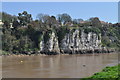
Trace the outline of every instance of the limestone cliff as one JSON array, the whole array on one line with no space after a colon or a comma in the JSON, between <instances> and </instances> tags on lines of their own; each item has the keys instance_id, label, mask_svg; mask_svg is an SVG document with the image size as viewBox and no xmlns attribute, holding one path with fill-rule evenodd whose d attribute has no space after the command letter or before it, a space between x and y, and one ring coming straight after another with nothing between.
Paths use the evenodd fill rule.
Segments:
<instances>
[{"instance_id":1,"label":"limestone cliff","mask_svg":"<svg viewBox=\"0 0 120 80\"><path fill-rule=\"evenodd\" d=\"M60 52L59 47L58 41L57 37L54 32L53 32L49 34L50 36L50 37L46 42L45 44L44 39L40 42L40 51L44 53L48 53L49 52L50 53L51 52L53 53L51 54ZM42 36L42 38L43 38L43 37Z\"/></svg>"},{"instance_id":2,"label":"limestone cliff","mask_svg":"<svg viewBox=\"0 0 120 80\"><path fill-rule=\"evenodd\" d=\"M97 34L93 32L85 33L84 30L74 29L76 30L71 30L67 33L64 36L63 34L63 38L60 43L58 40L58 37L53 30L50 34L49 32L49 37L47 41L45 43L45 40L43 36L46 36L44 35L43 34L42 39L40 43L40 52L43 53L53 53L51 54L56 53L54 54L59 53L67 53L71 54L84 53L90 53L98 51L100 51L98 52L102 51L103 48L101 46L101 34Z\"/></svg>"},{"instance_id":3,"label":"limestone cliff","mask_svg":"<svg viewBox=\"0 0 120 80\"><path fill-rule=\"evenodd\" d=\"M97 37L101 35L100 34L98 35L94 33L90 32L87 34L83 32L85 31L79 32L79 30L75 30L74 32L70 34L70 33L65 35L64 39L63 39L61 44L59 45L61 45L60 49L64 51L65 53L69 52L70 53L82 53L88 51L94 51L96 49L101 49L101 44L100 46L101 41L102 40ZM82 35L79 34L80 32L81 34Z\"/></svg>"}]
</instances>

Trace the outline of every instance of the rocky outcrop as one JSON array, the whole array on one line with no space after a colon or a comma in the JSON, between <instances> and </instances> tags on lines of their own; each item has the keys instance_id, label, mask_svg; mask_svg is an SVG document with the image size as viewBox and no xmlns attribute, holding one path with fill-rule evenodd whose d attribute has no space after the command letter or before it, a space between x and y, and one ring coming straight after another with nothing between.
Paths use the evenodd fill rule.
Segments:
<instances>
[{"instance_id":1,"label":"rocky outcrop","mask_svg":"<svg viewBox=\"0 0 120 80\"><path fill-rule=\"evenodd\" d=\"M51 54L55 54L60 52L59 47L58 41L57 37L53 31L50 35L51 36L45 44L44 39L40 42L40 50L42 53ZM42 36L42 38L43 38L43 37Z\"/></svg>"},{"instance_id":2,"label":"rocky outcrop","mask_svg":"<svg viewBox=\"0 0 120 80\"><path fill-rule=\"evenodd\" d=\"M83 53L89 51L87 52L92 51L92 52L96 49L101 49L101 44L100 46L101 40L102 39L98 39L98 36L100 36L100 34L98 35L94 33L90 32L87 34L83 32L85 31L81 31L81 33L79 30L75 30L74 32L70 34L66 34L63 40L62 39L62 43L59 45L61 45L60 49L66 53ZM80 32L81 34L82 35L79 34Z\"/></svg>"},{"instance_id":3,"label":"rocky outcrop","mask_svg":"<svg viewBox=\"0 0 120 80\"><path fill-rule=\"evenodd\" d=\"M59 42L61 43L58 43L58 38L56 34L54 33L56 32L53 32L49 34L50 36L50 37L45 44L44 39L43 36L44 36L43 34L42 39L40 43L40 52L42 53L51 54L66 53L73 54L86 53L101 52L106 50L102 48L101 45L101 34L97 34L92 32L86 33L85 34L84 30L81 31L77 29L73 31L71 29L68 34L67 32L64 36L63 34L64 38Z\"/></svg>"}]
</instances>

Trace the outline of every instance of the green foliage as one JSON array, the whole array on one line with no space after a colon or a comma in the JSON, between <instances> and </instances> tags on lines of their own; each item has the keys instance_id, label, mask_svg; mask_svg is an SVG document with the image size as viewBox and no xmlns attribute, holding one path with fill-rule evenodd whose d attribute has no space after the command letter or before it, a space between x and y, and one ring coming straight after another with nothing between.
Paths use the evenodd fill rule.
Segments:
<instances>
[{"instance_id":1,"label":"green foliage","mask_svg":"<svg viewBox=\"0 0 120 80\"><path fill-rule=\"evenodd\" d=\"M119 80L120 79L119 76L118 77L119 73L119 70L120 64L115 66L109 67L104 68L101 72L95 73L93 76L86 78L80 80L92 80L90 79L95 80L93 79L102 80L112 80L110 79L114 80ZM118 79L118 78L119 78L119 79Z\"/></svg>"},{"instance_id":2,"label":"green foliage","mask_svg":"<svg viewBox=\"0 0 120 80\"><path fill-rule=\"evenodd\" d=\"M10 51L11 52L13 48L13 45L15 45L15 40L16 40L15 36L11 36L10 34L5 34L3 35L2 36L2 46L3 50L8 51Z\"/></svg>"},{"instance_id":3,"label":"green foliage","mask_svg":"<svg viewBox=\"0 0 120 80\"><path fill-rule=\"evenodd\" d=\"M16 44L13 48L13 53L14 51L14 50L18 50L19 52L28 51L34 47L33 43L28 36L25 36L21 37L18 41L17 39Z\"/></svg>"},{"instance_id":4,"label":"green foliage","mask_svg":"<svg viewBox=\"0 0 120 80\"><path fill-rule=\"evenodd\" d=\"M46 44L49 39L50 39L52 32L52 30L49 30L45 32L44 35L44 43Z\"/></svg>"},{"instance_id":5,"label":"green foliage","mask_svg":"<svg viewBox=\"0 0 120 80\"><path fill-rule=\"evenodd\" d=\"M22 12L24 13L18 13L19 16L18 17L19 20L21 25L24 26L25 26L29 23L30 23L32 19L31 14L29 14L25 11Z\"/></svg>"},{"instance_id":6,"label":"green foliage","mask_svg":"<svg viewBox=\"0 0 120 80\"><path fill-rule=\"evenodd\" d=\"M64 14L59 14L58 17L58 21L61 22L65 24L67 22L71 22L72 20L71 16L66 13L62 13Z\"/></svg>"},{"instance_id":7,"label":"green foliage","mask_svg":"<svg viewBox=\"0 0 120 80\"><path fill-rule=\"evenodd\" d=\"M74 19L73 22L73 24L80 24L81 21L83 21L83 19Z\"/></svg>"},{"instance_id":8,"label":"green foliage","mask_svg":"<svg viewBox=\"0 0 120 80\"><path fill-rule=\"evenodd\" d=\"M106 46L110 47L110 41L108 37L107 36L103 36L105 37L102 37L102 46L106 47Z\"/></svg>"},{"instance_id":9,"label":"green foliage","mask_svg":"<svg viewBox=\"0 0 120 80\"><path fill-rule=\"evenodd\" d=\"M120 35L119 37L120 31L120 27L109 27L107 28L104 29L104 28L101 30L102 32L101 31L102 35L102 42L103 46L108 47L113 47L111 48L120 47Z\"/></svg>"},{"instance_id":10,"label":"green foliage","mask_svg":"<svg viewBox=\"0 0 120 80\"><path fill-rule=\"evenodd\" d=\"M11 53L1 50L0 51L1 54L0 55L9 55Z\"/></svg>"},{"instance_id":11,"label":"green foliage","mask_svg":"<svg viewBox=\"0 0 120 80\"><path fill-rule=\"evenodd\" d=\"M70 29L64 26L62 27L60 27L57 33L59 43L61 43L61 42L65 36L67 32L68 34L70 30Z\"/></svg>"},{"instance_id":12,"label":"green foliage","mask_svg":"<svg viewBox=\"0 0 120 80\"><path fill-rule=\"evenodd\" d=\"M89 21L90 21L92 26L97 27L101 27L101 23L98 17L92 17L94 18L90 18Z\"/></svg>"},{"instance_id":13,"label":"green foliage","mask_svg":"<svg viewBox=\"0 0 120 80\"><path fill-rule=\"evenodd\" d=\"M4 12L2 12L2 22L6 22L10 23L18 18L15 17L17 16L13 16Z\"/></svg>"},{"instance_id":14,"label":"green foliage","mask_svg":"<svg viewBox=\"0 0 120 80\"><path fill-rule=\"evenodd\" d=\"M83 30L84 28L84 32L88 34L90 32L96 33L97 34L101 33L101 30L99 28L95 27L84 27Z\"/></svg>"}]
</instances>

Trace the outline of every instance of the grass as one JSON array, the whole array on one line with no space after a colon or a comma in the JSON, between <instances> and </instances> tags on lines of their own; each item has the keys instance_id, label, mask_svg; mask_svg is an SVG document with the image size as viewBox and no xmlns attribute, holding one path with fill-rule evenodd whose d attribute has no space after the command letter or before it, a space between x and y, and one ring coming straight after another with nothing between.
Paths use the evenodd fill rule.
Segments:
<instances>
[{"instance_id":1,"label":"grass","mask_svg":"<svg viewBox=\"0 0 120 80\"><path fill-rule=\"evenodd\" d=\"M82 80L120 80L120 74L119 73L120 69L118 68L120 68L120 64L115 66L109 67L104 68L101 72L96 73L92 76L87 78L79 79Z\"/></svg>"}]
</instances>

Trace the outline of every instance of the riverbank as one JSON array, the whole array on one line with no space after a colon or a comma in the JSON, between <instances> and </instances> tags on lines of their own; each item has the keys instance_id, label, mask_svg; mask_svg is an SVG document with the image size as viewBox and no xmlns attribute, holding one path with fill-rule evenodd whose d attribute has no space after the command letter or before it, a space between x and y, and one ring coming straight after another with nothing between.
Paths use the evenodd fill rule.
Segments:
<instances>
[{"instance_id":1,"label":"riverbank","mask_svg":"<svg viewBox=\"0 0 120 80\"><path fill-rule=\"evenodd\" d=\"M56 56L53 54L54 55L42 54L9 54L7 51L7 53L0 55L3 56L11 56L18 57L31 56ZM114 54L118 52L112 52L110 53L95 53L89 54L91 53L86 53L87 56L88 55L92 55L97 54L95 55L102 54ZM82 54L64 54L60 53L62 54L56 54L59 55L82 55ZM85 55L84 53L83 56L84 55Z\"/></svg>"},{"instance_id":2,"label":"riverbank","mask_svg":"<svg viewBox=\"0 0 120 80\"><path fill-rule=\"evenodd\" d=\"M5 51L0 50L1 55L0 53L0 55L3 56L28 56L41 55L43 56L48 55L60 55L58 54L63 55L73 55L73 54L67 53L61 53L63 52L59 53L57 53L53 52L55 53L49 52L49 54L47 53L40 53L39 51L37 52L38 51L31 53L32 52L27 52L23 53L25 52L21 53L12 53ZM94 54L94 53L97 54L112 53L116 53L118 51L111 51L107 50L109 51L97 52L98 51L94 52L90 52L84 51L83 53L79 52L75 52L74 54Z\"/></svg>"},{"instance_id":3,"label":"riverbank","mask_svg":"<svg viewBox=\"0 0 120 80\"><path fill-rule=\"evenodd\" d=\"M42 56L48 56L48 54L34 53L36 54L19 54L21 53L15 54L4 51L0 51L2 53L1 56L14 56L18 57L27 56L37 56L35 55ZM69 54L59 54L62 55L71 55ZM54 55L54 54L53 53L53 55Z\"/></svg>"},{"instance_id":4,"label":"riverbank","mask_svg":"<svg viewBox=\"0 0 120 80\"><path fill-rule=\"evenodd\" d=\"M90 79L94 80L98 79L96 80L120 80L120 75L119 74L120 68L120 64L115 66L109 67L109 66L105 68L100 72L96 73L92 76L87 78L81 79L82 80L92 80Z\"/></svg>"}]
</instances>

